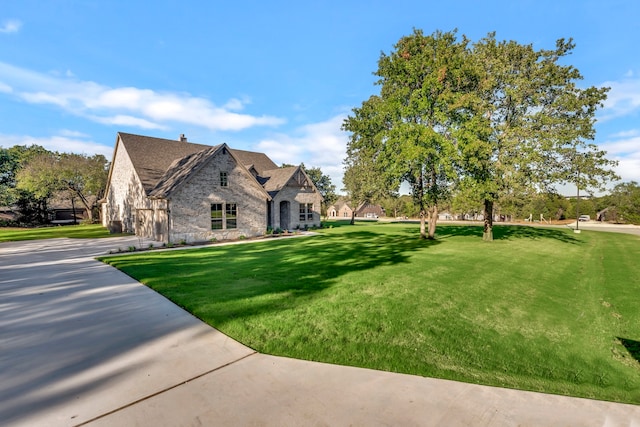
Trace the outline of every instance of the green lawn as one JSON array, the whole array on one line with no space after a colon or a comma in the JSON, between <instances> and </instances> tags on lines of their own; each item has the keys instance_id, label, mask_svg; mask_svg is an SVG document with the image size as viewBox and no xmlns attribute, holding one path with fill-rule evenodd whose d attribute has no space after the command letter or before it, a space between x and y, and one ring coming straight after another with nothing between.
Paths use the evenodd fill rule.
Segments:
<instances>
[{"instance_id":1,"label":"green lawn","mask_svg":"<svg viewBox=\"0 0 640 427\"><path fill-rule=\"evenodd\" d=\"M636 236L586 231L578 235L567 229L496 226L494 243L482 242L482 228L471 226L438 226L437 241L421 241L415 224L360 224L323 229L318 236L293 239L278 239L242 245L218 246L186 251L148 252L103 259L163 294L219 330L263 353L499 386L640 404L640 239Z\"/></svg>"},{"instance_id":2,"label":"green lawn","mask_svg":"<svg viewBox=\"0 0 640 427\"><path fill-rule=\"evenodd\" d=\"M91 224L87 225L72 225L32 228L8 228L0 227L0 242L13 241L32 240L67 237L68 238L93 238L112 237L117 235L109 234L107 229L98 224Z\"/></svg>"}]
</instances>

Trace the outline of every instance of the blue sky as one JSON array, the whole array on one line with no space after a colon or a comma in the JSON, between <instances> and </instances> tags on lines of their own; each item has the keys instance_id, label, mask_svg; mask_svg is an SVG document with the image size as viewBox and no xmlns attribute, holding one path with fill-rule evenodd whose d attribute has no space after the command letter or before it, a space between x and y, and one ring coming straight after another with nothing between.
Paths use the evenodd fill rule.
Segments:
<instances>
[{"instance_id":1,"label":"blue sky","mask_svg":"<svg viewBox=\"0 0 640 427\"><path fill-rule=\"evenodd\" d=\"M475 41L496 30L498 40L514 40L540 48L553 48L557 38L573 38L577 46L568 61L582 72L584 86L611 86L605 106L598 114L596 143L621 163L617 169L624 181L640 180L640 1L514 1L315 1L167 1L144 2L112 0L24 0L3 2L0 12L0 147L37 144L51 150L112 156L117 131L174 139L184 133L191 142L214 145L225 142L234 148L266 152L275 162L321 167L340 189L347 137L339 128L350 110L378 91L373 74L381 52L390 52L399 38L417 28L428 34L455 29Z\"/></svg>"}]
</instances>

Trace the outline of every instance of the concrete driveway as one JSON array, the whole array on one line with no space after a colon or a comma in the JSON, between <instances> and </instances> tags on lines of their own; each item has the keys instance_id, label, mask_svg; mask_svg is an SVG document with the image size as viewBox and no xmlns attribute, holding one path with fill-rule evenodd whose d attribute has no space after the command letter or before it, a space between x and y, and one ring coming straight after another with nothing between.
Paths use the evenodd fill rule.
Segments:
<instances>
[{"instance_id":1,"label":"concrete driveway","mask_svg":"<svg viewBox=\"0 0 640 427\"><path fill-rule=\"evenodd\" d=\"M60 239L0 244L0 424L12 426L103 426L284 425L368 425L527 426L569 425L592 426L615 425L640 426L640 406L619 404L497 388L261 355L220 333L126 275L92 258L110 250L139 244L136 238L85 240Z\"/></svg>"}]
</instances>

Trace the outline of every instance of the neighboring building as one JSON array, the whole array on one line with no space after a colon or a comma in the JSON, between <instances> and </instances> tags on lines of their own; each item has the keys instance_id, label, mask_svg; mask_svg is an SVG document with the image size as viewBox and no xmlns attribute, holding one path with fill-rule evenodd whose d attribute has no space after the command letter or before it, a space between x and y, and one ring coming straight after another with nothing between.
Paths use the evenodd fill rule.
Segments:
<instances>
[{"instance_id":1,"label":"neighboring building","mask_svg":"<svg viewBox=\"0 0 640 427\"><path fill-rule=\"evenodd\" d=\"M327 212L328 217L335 219L350 219L354 212L353 208L350 206L350 202L344 197L340 197L335 204L328 207ZM364 218L371 219L383 217L385 216L385 211L380 205L376 205L365 202L359 205L355 212L355 218Z\"/></svg>"},{"instance_id":2,"label":"neighboring building","mask_svg":"<svg viewBox=\"0 0 640 427\"><path fill-rule=\"evenodd\" d=\"M334 219L342 218L346 218L351 219L353 211L348 202L344 197L340 197L335 203L327 208L327 216Z\"/></svg>"},{"instance_id":3,"label":"neighboring building","mask_svg":"<svg viewBox=\"0 0 640 427\"><path fill-rule=\"evenodd\" d=\"M211 146L189 143L183 134L178 141L123 133L118 133L104 198L102 202L102 223L113 232L123 231L163 242L222 240L263 235L268 228L290 230L320 225L320 208L322 197L301 167L278 168L265 154L232 149L225 144Z\"/></svg>"},{"instance_id":4,"label":"neighboring building","mask_svg":"<svg viewBox=\"0 0 640 427\"><path fill-rule=\"evenodd\" d=\"M363 202L357 207L355 216L357 217L370 219L384 217L385 213L384 209L379 205L375 205L367 202Z\"/></svg>"}]
</instances>

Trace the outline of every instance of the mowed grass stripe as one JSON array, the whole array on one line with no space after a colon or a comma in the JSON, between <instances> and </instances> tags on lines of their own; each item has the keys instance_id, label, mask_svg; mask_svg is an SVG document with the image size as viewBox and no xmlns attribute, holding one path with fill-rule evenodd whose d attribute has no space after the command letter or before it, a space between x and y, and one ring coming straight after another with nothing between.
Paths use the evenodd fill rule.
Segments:
<instances>
[{"instance_id":1,"label":"mowed grass stripe","mask_svg":"<svg viewBox=\"0 0 640 427\"><path fill-rule=\"evenodd\" d=\"M415 226L403 224L361 224L326 229L314 237L169 252L148 252L104 259L232 337L263 353L484 384L640 404L640 358L633 346L640 341L640 266L637 262L640 239L627 235L529 227L496 227L494 243L483 243L479 226L439 226L436 242L418 240Z\"/></svg>"}]
</instances>

